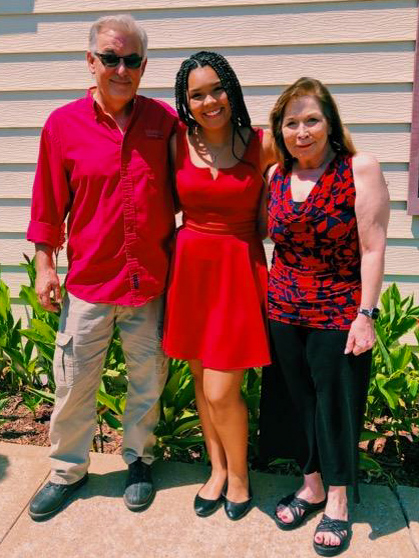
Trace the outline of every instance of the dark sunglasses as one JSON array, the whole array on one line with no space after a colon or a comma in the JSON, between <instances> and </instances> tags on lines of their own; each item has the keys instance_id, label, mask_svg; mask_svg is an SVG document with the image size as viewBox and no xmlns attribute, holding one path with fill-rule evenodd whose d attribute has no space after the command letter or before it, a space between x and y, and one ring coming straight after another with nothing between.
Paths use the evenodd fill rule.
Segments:
<instances>
[{"instance_id":1,"label":"dark sunglasses","mask_svg":"<svg viewBox=\"0 0 419 558\"><path fill-rule=\"evenodd\" d=\"M114 68L118 66L121 60L123 60L124 64L127 69L138 69L141 65L144 58L135 53L130 54L125 56L119 56L113 53L101 53L95 52L94 54L99 58L105 67Z\"/></svg>"}]
</instances>

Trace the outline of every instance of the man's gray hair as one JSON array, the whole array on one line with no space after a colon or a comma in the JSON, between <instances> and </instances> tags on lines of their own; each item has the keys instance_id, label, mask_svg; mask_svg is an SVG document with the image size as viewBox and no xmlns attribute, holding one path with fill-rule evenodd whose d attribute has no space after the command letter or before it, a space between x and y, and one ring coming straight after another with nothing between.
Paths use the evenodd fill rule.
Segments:
<instances>
[{"instance_id":1,"label":"man's gray hair","mask_svg":"<svg viewBox=\"0 0 419 558\"><path fill-rule=\"evenodd\" d=\"M133 17L127 14L116 14L118 15L106 16L100 18L94 22L90 29L89 36L89 51L94 53L96 49L97 37L102 30L108 28L123 28L128 34L132 34L138 37L142 50L141 54L144 58L147 54L148 38L146 32L134 19Z\"/></svg>"}]
</instances>

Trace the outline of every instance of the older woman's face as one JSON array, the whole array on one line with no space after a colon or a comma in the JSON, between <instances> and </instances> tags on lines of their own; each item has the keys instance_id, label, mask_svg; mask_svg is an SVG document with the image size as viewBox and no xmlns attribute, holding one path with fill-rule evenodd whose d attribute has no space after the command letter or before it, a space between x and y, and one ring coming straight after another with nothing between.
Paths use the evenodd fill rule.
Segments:
<instances>
[{"instance_id":1,"label":"older woman's face","mask_svg":"<svg viewBox=\"0 0 419 558\"><path fill-rule=\"evenodd\" d=\"M316 166L322 164L329 148L329 139L330 127L318 101L314 96L309 95L293 98L289 101L285 108L282 126L282 132L285 145L291 155L302 163Z\"/></svg>"}]
</instances>

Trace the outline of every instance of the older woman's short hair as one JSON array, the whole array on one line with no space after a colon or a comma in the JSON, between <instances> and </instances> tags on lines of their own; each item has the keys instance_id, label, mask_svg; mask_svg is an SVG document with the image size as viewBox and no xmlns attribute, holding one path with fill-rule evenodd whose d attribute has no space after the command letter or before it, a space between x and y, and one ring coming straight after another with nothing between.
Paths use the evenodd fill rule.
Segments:
<instances>
[{"instance_id":1,"label":"older woman's short hair","mask_svg":"<svg viewBox=\"0 0 419 558\"><path fill-rule=\"evenodd\" d=\"M352 155L357 152L351 138L348 130L343 126L337 106L331 94L325 85L316 79L307 77L302 77L292 84L280 95L273 108L270 115L270 124L276 147L279 162L285 169L289 170L292 165L293 158L286 148L283 138L282 131L282 124L286 106L291 99L308 95L316 98L326 119L331 129L329 141L333 150L338 153Z\"/></svg>"},{"instance_id":2,"label":"older woman's short hair","mask_svg":"<svg viewBox=\"0 0 419 558\"><path fill-rule=\"evenodd\" d=\"M137 21L136 22L132 16L125 14L116 14L118 15L105 16L100 18L93 23L90 29L89 36L89 45L88 50L93 53L95 52L96 48L97 36L103 29L110 28L114 28L123 29L127 34L131 34L137 36L142 48L141 54L144 58L147 54L148 38L146 32Z\"/></svg>"}]
</instances>

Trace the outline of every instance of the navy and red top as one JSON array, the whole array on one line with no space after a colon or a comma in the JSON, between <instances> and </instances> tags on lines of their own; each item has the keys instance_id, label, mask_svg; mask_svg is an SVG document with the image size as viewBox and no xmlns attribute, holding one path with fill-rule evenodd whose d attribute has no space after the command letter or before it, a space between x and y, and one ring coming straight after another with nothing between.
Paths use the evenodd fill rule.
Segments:
<instances>
[{"instance_id":1,"label":"navy and red top","mask_svg":"<svg viewBox=\"0 0 419 558\"><path fill-rule=\"evenodd\" d=\"M313 187L307 199L300 204L292 200L290 184L291 172L285 173L279 166L272 177L269 198L269 215L268 224L270 237L275 243L272 266L270 273L268 295L270 319L286 323L316 328L345 330L349 329L352 321L356 318L361 296L360 257L356 217L354 208L355 200L355 191L351 156L336 156Z\"/></svg>"}]
</instances>

